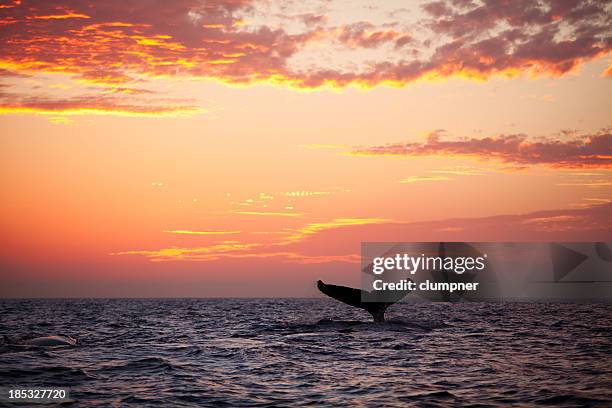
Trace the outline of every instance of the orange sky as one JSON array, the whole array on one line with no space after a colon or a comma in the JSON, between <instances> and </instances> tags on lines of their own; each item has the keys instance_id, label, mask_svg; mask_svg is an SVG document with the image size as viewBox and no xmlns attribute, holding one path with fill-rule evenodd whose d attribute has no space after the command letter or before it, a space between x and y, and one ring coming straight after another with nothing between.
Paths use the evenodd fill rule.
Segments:
<instances>
[{"instance_id":1,"label":"orange sky","mask_svg":"<svg viewBox=\"0 0 612 408\"><path fill-rule=\"evenodd\" d=\"M484 5L468 1L415 3L406 9L404 2L322 1L304 5L246 0L174 1L150 7L139 1L71 2L0 1L0 166L1 296L312 296L317 278L357 285L360 241L552 241L610 240L612 236L612 79L611 4L571 2L513 2Z\"/></svg>"}]
</instances>

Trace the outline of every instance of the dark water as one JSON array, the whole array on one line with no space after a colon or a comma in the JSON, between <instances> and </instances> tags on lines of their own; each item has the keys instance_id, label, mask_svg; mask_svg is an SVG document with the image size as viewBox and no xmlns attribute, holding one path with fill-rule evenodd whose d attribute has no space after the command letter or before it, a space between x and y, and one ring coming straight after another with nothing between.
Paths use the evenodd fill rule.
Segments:
<instances>
[{"instance_id":1,"label":"dark water","mask_svg":"<svg viewBox=\"0 0 612 408\"><path fill-rule=\"evenodd\" d=\"M80 340L76 347L39 348L9 345L0 346L0 385L69 386L73 406L285 406L322 404L344 406L482 406L500 405L531 406L536 404L566 406L612 406L612 304L487 304L483 303L394 305L388 314L412 322L380 325L348 321L368 319L364 313L335 302L321 299L305 300L187 300L0 300L0 334L68 334ZM317 322L325 317L334 321Z\"/></svg>"}]
</instances>

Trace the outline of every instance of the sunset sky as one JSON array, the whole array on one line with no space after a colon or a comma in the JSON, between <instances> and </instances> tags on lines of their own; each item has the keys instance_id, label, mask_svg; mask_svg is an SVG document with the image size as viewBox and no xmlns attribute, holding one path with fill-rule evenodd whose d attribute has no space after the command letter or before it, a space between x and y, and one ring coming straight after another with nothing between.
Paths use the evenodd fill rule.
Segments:
<instances>
[{"instance_id":1,"label":"sunset sky","mask_svg":"<svg viewBox=\"0 0 612 408\"><path fill-rule=\"evenodd\" d=\"M0 1L0 297L137 296L314 296L316 279L358 286L360 241L612 241L612 1L441 1L427 2L335 0L291 1L244 0Z\"/></svg>"}]
</instances>

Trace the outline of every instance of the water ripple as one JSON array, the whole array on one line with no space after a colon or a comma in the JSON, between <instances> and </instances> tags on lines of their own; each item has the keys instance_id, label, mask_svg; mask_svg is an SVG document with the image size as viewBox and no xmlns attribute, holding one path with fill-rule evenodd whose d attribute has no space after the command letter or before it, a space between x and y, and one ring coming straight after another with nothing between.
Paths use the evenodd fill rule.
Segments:
<instances>
[{"instance_id":1,"label":"water ripple","mask_svg":"<svg viewBox=\"0 0 612 408\"><path fill-rule=\"evenodd\" d=\"M195 406L264 407L296 405L427 406L493 406L497 405L612 406L612 306L603 304L530 304L440 303L395 305L390 311L394 318L385 325L370 324L363 312L329 300L255 299L196 300L192 299L137 300L0 300L0 334L14 336L43 336L61 334L79 339L77 347L29 347L0 343L0 386L69 386L74 403L79 406Z\"/></svg>"}]
</instances>

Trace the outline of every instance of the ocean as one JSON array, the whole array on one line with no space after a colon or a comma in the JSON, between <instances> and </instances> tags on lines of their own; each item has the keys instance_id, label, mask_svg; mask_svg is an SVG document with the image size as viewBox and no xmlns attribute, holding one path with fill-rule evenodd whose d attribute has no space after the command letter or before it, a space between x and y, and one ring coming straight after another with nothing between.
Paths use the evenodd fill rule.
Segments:
<instances>
[{"instance_id":1,"label":"ocean","mask_svg":"<svg viewBox=\"0 0 612 408\"><path fill-rule=\"evenodd\" d=\"M495 406L499 405L612 406L612 305L601 303L438 303L396 304L386 312L391 322L374 325L366 313L329 299L69 299L63 300L0 300L0 335L68 335L79 340L76 346L37 347L9 344L0 345L0 387L68 387L71 398L61 406L136 406L175 407L210 406L245 407L290 406Z\"/></svg>"}]
</instances>

